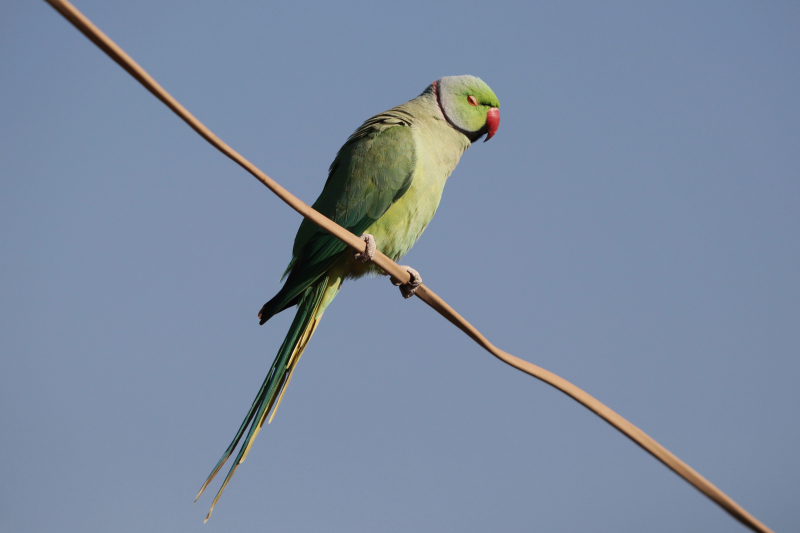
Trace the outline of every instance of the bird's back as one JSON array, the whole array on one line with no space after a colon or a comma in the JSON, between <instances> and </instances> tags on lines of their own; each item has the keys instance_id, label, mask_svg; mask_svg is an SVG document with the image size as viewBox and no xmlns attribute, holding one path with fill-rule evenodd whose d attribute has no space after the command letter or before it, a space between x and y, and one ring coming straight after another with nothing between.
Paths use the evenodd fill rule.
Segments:
<instances>
[{"instance_id":1,"label":"bird's back","mask_svg":"<svg viewBox=\"0 0 800 533\"><path fill-rule=\"evenodd\" d=\"M368 232L375 236L379 250L396 261L409 250L420 236L436 212L445 182L470 144L469 139L448 124L439 108L431 85L418 97L369 119L352 135L340 150L330 168L328 180L313 208L357 234ZM318 228L305 219L297 232L293 254L296 258L321 238L326 238Z\"/></svg>"}]
</instances>

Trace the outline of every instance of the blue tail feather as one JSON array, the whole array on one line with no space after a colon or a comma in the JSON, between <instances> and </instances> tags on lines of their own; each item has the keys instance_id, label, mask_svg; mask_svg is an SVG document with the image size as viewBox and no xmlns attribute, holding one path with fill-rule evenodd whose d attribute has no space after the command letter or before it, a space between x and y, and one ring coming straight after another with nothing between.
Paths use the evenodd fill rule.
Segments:
<instances>
[{"instance_id":1,"label":"blue tail feather","mask_svg":"<svg viewBox=\"0 0 800 533\"><path fill-rule=\"evenodd\" d=\"M327 283L327 275L307 288L300 297L296 315L263 383L246 416L229 446L203 485L194 501L196 501L232 454L248 427L250 427L235 460L212 504L206 519L207 521L215 505L239 464L243 461L259 430L287 382L290 368L290 359L301 341L306 330L314 319L315 314L324 294Z\"/></svg>"}]
</instances>

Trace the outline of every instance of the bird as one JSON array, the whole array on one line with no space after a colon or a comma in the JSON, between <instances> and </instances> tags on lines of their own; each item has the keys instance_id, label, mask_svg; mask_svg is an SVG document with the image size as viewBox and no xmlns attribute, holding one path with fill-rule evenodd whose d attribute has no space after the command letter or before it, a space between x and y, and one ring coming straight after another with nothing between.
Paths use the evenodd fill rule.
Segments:
<instances>
[{"instance_id":1,"label":"bird","mask_svg":"<svg viewBox=\"0 0 800 533\"><path fill-rule=\"evenodd\" d=\"M499 102L493 91L478 76L445 76L433 82L417 97L367 120L346 140L330 166L327 181L312 208L364 239L365 252L357 252L304 218L295 237L291 260L282 278L286 280L279 292L263 306L258 315L261 325L280 312L296 305L296 315L259 391L234 438L199 491L196 501L221 469L244 436L244 441L206 516L207 521L226 486L249 452L256 437L268 416L270 422L280 404L298 362L325 311L346 279L357 279L369 273L385 274L371 262L376 249L396 262L409 251L429 224L438 207L445 183L468 147L485 135L485 142L494 136L499 126ZM411 297L421 282L421 276L412 268L405 267L412 279L399 287L404 297Z\"/></svg>"}]
</instances>

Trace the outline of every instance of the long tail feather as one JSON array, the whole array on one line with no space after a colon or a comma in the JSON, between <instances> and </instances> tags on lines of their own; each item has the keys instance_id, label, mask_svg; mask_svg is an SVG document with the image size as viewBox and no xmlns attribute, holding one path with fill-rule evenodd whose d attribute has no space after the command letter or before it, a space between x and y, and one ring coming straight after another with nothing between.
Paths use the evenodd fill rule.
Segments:
<instances>
[{"instance_id":1,"label":"long tail feather","mask_svg":"<svg viewBox=\"0 0 800 533\"><path fill-rule=\"evenodd\" d=\"M306 330L292 356L287 364L288 368L286 382L283 386L269 420L268 425L272 421L280 405L282 399L290 383L295 368L306 346L317 327L319 322L319 318L314 318ZM261 423L263 426L263 419Z\"/></svg>"},{"instance_id":2,"label":"long tail feather","mask_svg":"<svg viewBox=\"0 0 800 533\"><path fill-rule=\"evenodd\" d=\"M272 411L271 421L284 394L298 361L318 324L319 320L316 316L328 283L328 277L325 276L307 289L298 302L298 311L273 363L259 391L233 440L201 488L195 500L196 501L208 486L234 451L246 430L247 434L232 466L214 499L205 521L207 521L222 493L238 467L245 459L268 414Z\"/></svg>"}]
</instances>

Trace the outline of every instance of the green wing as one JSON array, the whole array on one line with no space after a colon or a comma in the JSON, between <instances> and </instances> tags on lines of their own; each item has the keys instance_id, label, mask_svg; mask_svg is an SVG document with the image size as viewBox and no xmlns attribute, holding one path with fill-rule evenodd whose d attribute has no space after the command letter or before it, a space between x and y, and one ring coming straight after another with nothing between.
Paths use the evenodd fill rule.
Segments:
<instances>
[{"instance_id":1,"label":"green wing","mask_svg":"<svg viewBox=\"0 0 800 533\"><path fill-rule=\"evenodd\" d=\"M401 109L396 108L369 119L353 134L339 151L329 170L329 175L322 192L312 207L355 234L360 235L388 210L410 187L416 162L414 144L410 126L413 117ZM333 266L346 245L304 218L295 239L292 261L287 269L288 278L279 293L263 307L260 315L262 324L272 316L295 304L302 293Z\"/></svg>"}]
</instances>

